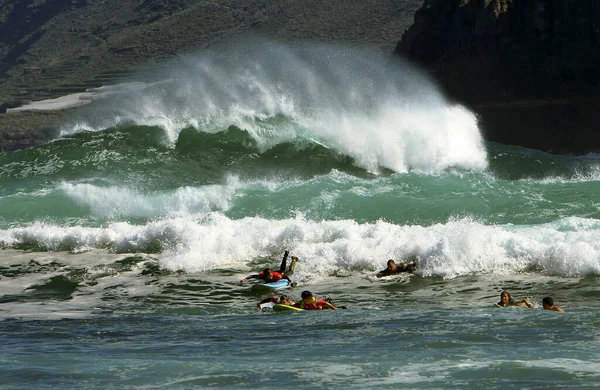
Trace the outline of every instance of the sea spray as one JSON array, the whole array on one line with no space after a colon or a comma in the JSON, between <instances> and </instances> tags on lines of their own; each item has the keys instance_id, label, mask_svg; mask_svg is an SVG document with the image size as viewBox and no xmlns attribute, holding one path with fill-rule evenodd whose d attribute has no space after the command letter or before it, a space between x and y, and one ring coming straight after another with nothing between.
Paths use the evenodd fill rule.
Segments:
<instances>
[{"instance_id":1,"label":"sea spray","mask_svg":"<svg viewBox=\"0 0 600 390\"><path fill-rule=\"evenodd\" d=\"M170 143L176 142L182 129L190 126L207 133L222 132L233 126L244 130L253 138L261 153L279 144L304 139L319 143L353 159L358 167L377 173L383 168L398 172L413 170L435 172L454 167L483 171L487 166L486 153L475 116L463 107L449 103L427 77L411 66L378 51L362 48L310 43L283 44L265 40L251 39L220 44L209 50L187 56L172 64L157 77L164 81L149 84L144 88L125 89L85 110L85 117L64 126L63 135L81 130L102 130L126 122L163 128ZM272 120L279 117L286 120L272 127Z\"/></svg>"}]
</instances>

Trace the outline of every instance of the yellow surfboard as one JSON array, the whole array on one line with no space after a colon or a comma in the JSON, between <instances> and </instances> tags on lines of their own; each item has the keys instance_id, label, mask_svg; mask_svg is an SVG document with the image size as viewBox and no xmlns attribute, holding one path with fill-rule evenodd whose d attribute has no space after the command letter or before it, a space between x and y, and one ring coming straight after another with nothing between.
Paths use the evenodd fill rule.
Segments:
<instances>
[{"instance_id":1,"label":"yellow surfboard","mask_svg":"<svg viewBox=\"0 0 600 390\"><path fill-rule=\"evenodd\" d=\"M273 306L273 310L276 311L304 311L304 309L299 308L292 306L281 304L276 304Z\"/></svg>"}]
</instances>

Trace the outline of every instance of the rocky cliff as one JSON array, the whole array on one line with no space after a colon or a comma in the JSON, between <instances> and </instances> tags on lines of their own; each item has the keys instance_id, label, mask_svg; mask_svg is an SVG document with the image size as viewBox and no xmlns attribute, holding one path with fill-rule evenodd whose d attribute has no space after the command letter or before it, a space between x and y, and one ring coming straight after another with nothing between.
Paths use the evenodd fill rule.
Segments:
<instances>
[{"instance_id":1,"label":"rocky cliff","mask_svg":"<svg viewBox=\"0 0 600 390\"><path fill-rule=\"evenodd\" d=\"M600 1L594 0L426 0L415 16L414 24L406 31L396 48L396 52L428 69L452 98L470 106L479 114L487 139L498 142L518 144L559 153L600 151L600 117L597 108L600 103Z\"/></svg>"}]
</instances>

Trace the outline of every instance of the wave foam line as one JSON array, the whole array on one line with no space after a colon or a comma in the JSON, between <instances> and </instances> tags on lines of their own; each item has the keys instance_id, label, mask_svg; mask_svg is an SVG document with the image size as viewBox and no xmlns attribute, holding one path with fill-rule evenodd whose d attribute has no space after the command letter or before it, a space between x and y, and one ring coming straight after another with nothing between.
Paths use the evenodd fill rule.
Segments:
<instances>
[{"instance_id":1,"label":"wave foam line","mask_svg":"<svg viewBox=\"0 0 600 390\"><path fill-rule=\"evenodd\" d=\"M208 216L194 219L189 217L170 218L141 225L135 225L123 222L111 224L104 228L64 227L37 222L30 226L0 231L0 245L7 247L34 244L43 250L69 250L77 252L98 248L109 249L118 252L146 252L161 248L160 263L166 269L199 272L220 268L245 268L248 262L258 259L272 258L275 266L283 250L288 249L302 260L296 275L302 280L325 277L341 272L369 273L385 267L385 262L390 258L402 260L418 254L420 261L418 273L423 276L440 276L448 278L471 274L509 274L525 271L535 271L550 275L573 277L600 273L600 221L577 218L566 218L550 224L534 226L488 226L469 220L460 220L429 226L400 226L380 221L373 224L359 224L353 221L307 221L301 215L293 219L271 220L257 217L232 220L219 213L213 213Z\"/></svg>"},{"instance_id":2,"label":"wave foam line","mask_svg":"<svg viewBox=\"0 0 600 390\"><path fill-rule=\"evenodd\" d=\"M182 187L172 191L160 194L144 194L130 188L117 186L103 187L91 184L84 184L62 183L59 188L71 199L78 204L89 207L92 215L103 218L134 217L150 218L157 217L186 215L192 213L206 213L217 210L224 211L228 210L230 206L230 200L240 185L237 181L232 179L227 185L210 185L199 187Z\"/></svg>"}]
</instances>

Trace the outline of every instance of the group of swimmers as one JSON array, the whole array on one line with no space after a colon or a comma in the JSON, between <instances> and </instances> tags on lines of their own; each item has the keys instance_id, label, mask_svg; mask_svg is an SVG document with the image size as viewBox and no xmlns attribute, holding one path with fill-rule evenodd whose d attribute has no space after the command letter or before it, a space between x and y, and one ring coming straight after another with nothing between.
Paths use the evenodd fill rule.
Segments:
<instances>
[{"instance_id":1,"label":"group of swimmers","mask_svg":"<svg viewBox=\"0 0 600 390\"><path fill-rule=\"evenodd\" d=\"M261 272L247 276L240 281L242 284L246 282L250 279L259 279L267 283L271 283L276 282L282 279L287 279L293 286L293 282L290 277L292 276L297 262L298 262L298 257L294 256L291 257L291 263L288 270L286 272L287 259L289 255L289 251L286 250L279 268L279 271L274 271L270 268L266 268ZM417 258L412 258L411 260L397 264L393 259L388 260L386 269L379 271L376 276L379 278L404 273L414 273L417 266Z\"/></svg>"},{"instance_id":2,"label":"group of swimmers","mask_svg":"<svg viewBox=\"0 0 600 390\"><path fill-rule=\"evenodd\" d=\"M532 308L535 306L526 298L520 301L518 301L511 297L510 293L507 291L502 291L499 302L494 305L500 307L508 307L515 306ZM554 305L553 299L549 296L542 299L542 305L544 310L549 310L559 312L565 312L560 306Z\"/></svg>"},{"instance_id":3,"label":"group of swimmers","mask_svg":"<svg viewBox=\"0 0 600 390\"><path fill-rule=\"evenodd\" d=\"M339 309L333 304L330 299L318 299L309 291L303 291L301 295L301 300L297 302L293 301L289 296L283 295L280 297L270 297L263 300L256 305L259 307L266 303L271 302L277 304L281 304L307 310ZM278 271L274 271L270 268L266 268L261 272L247 276L240 281L242 284L246 282L250 279L259 279L267 283L272 283L284 279L288 280L291 286L296 286L290 277L293 275L296 264L298 260L297 256L292 256L289 268L286 271L287 261L290 252L287 249L284 253L283 258ZM341 308L346 308L342 306Z\"/></svg>"},{"instance_id":4,"label":"group of swimmers","mask_svg":"<svg viewBox=\"0 0 600 390\"><path fill-rule=\"evenodd\" d=\"M259 307L265 303L271 302L277 304L281 304L309 310L336 309L338 308L332 304L330 299L318 299L312 295L311 291L303 291L301 295L301 301L295 302L285 294L280 297L270 297L263 300L256 305ZM291 286L295 286L290 277L292 276L298 259L295 255L291 257L291 263L287 271L286 268L289 251L286 249L278 272L274 271L270 268L266 268L261 272L250 275L240 281L244 283L250 279L259 279L267 283L277 282L282 279L287 279ZM414 273L417 266L418 258L413 258L405 262L397 263L392 259L388 260L386 269L380 271L375 275L379 278L404 273ZM520 301L513 299L508 291L502 291L500 301L494 306L503 307L518 306L532 308L535 306L526 298ZM554 305L552 297L545 297L542 301L543 309L560 312L565 312L560 306Z\"/></svg>"},{"instance_id":5,"label":"group of swimmers","mask_svg":"<svg viewBox=\"0 0 600 390\"><path fill-rule=\"evenodd\" d=\"M309 291L303 291L301 295L301 300L297 302L293 301L289 296L285 295L278 297L268 297L256 304L259 308L266 303L280 304L308 310L338 309L346 309L345 306L336 307L329 299L323 299L317 298ZM299 258L295 256L291 256L291 264L286 271L287 261L290 252L287 249L284 254L278 271L274 271L269 267L258 273L252 274L240 280L241 285L251 279L259 279L266 283L270 283L277 282L283 279L287 279L292 287L296 285L291 278ZM404 273L412 273L416 270L417 262L416 257L406 262L402 262L398 264L392 259L388 260L386 269L379 271L376 276L379 278Z\"/></svg>"}]
</instances>

